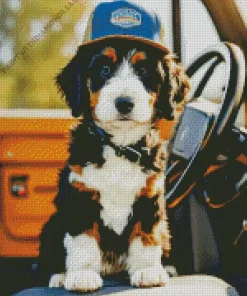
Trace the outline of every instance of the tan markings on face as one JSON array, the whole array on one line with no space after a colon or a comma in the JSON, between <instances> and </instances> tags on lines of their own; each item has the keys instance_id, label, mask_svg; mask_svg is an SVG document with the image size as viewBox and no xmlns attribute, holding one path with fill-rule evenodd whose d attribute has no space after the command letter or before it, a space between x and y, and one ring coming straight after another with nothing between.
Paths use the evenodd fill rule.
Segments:
<instances>
[{"instance_id":1,"label":"tan markings on face","mask_svg":"<svg viewBox=\"0 0 247 296\"><path fill-rule=\"evenodd\" d=\"M146 55L145 52L137 52L132 56L131 61L131 63L134 65L139 61L145 60L146 59Z\"/></svg>"},{"instance_id":2,"label":"tan markings on face","mask_svg":"<svg viewBox=\"0 0 247 296\"><path fill-rule=\"evenodd\" d=\"M94 222L92 229L89 229L85 231L86 234L92 237L94 237L97 242L98 243L99 243L101 238L100 237L99 230L99 226L97 222Z\"/></svg>"},{"instance_id":3,"label":"tan markings on face","mask_svg":"<svg viewBox=\"0 0 247 296\"><path fill-rule=\"evenodd\" d=\"M117 55L115 49L111 48L112 47L107 47L107 48L103 50L103 55L107 56L108 57L113 60L114 64L117 60Z\"/></svg>"}]
</instances>

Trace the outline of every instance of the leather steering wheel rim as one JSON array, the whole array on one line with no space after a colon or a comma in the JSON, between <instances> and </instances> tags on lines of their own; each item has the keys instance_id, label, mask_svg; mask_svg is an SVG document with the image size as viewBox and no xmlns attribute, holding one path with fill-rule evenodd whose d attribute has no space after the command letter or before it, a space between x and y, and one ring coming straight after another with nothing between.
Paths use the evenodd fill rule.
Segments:
<instances>
[{"instance_id":1,"label":"leather steering wheel rim","mask_svg":"<svg viewBox=\"0 0 247 296\"><path fill-rule=\"evenodd\" d=\"M194 94L194 98L200 96L203 90L217 65L224 62L226 67L226 86L222 96L222 103L218 114L214 116L210 123L207 131L204 136L204 138L188 162L186 167L170 190L166 193L165 197L167 201L168 207L173 208L195 187L196 183L215 159L219 150L221 136L231 127L232 127L235 121L242 102L242 97L245 81L245 58L240 48L234 44L225 42L227 43L221 43L207 50L202 54L191 64L187 70L187 75L191 77L204 65L213 59L215 59L200 82ZM167 178L169 183L169 172Z\"/></svg>"}]
</instances>

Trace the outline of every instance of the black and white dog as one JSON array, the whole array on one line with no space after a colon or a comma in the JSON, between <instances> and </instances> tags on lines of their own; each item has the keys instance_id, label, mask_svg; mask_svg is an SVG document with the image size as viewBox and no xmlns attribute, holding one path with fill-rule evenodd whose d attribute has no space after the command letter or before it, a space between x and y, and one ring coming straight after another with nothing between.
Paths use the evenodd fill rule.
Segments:
<instances>
[{"instance_id":1,"label":"black and white dog","mask_svg":"<svg viewBox=\"0 0 247 296\"><path fill-rule=\"evenodd\" d=\"M168 275L161 262L163 254L168 255L170 248L170 238L166 216L164 193L165 177L164 172L167 155L167 144L162 135L161 126L167 120L172 120L175 105L185 101L189 86L187 76L172 54L167 54L146 44L141 44L134 40L120 41L117 37L86 47L80 46L75 56L57 77L57 83L75 117L81 116L77 126L71 132L68 165L60 174L59 191L55 199L57 211L44 226L41 236L40 259L40 272L51 288L64 286L67 290L84 291L94 291L102 286L102 276L127 271L132 285L140 287L159 286L164 285L168 280Z\"/></svg>"}]
</instances>

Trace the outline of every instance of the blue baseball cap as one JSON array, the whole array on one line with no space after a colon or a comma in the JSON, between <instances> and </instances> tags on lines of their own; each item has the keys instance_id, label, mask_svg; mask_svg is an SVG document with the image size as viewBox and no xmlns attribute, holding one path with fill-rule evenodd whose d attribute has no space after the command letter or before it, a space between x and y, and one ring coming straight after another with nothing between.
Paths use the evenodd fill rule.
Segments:
<instances>
[{"instance_id":1,"label":"blue baseball cap","mask_svg":"<svg viewBox=\"0 0 247 296\"><path fill-rule=\"evenodd\" d=\"M126 1L115 1L113 2L103 2L98 5L93 12L89 20L88 26L84 37L83 46L96 43L114 38L114 39L135 40L142 43L148 44L169 54L170 50L163 45L163 29L160 20L156 14L152 14L148 12L143 8Z\"/></svg>"}]
</instances>

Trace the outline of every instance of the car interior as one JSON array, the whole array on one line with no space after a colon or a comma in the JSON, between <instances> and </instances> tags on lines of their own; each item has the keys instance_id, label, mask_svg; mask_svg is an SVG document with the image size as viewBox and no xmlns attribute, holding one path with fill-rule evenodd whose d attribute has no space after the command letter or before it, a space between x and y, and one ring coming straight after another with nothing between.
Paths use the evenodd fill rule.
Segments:
<instances>
[{"instance_id":1,"label":"car interior","mask_svg":"<svg viewBox=\"0 0 247 296\"><path fill-rule=\"evenodd\" d=\"M219 41L198 51L189 62L184 58L183 29L184 16L181 11L186 1L174 0L171 4L171 11L174 37L173 42L174 49L186 67L187 75L191 78L192 88L189 101L186 105L170 144L171 153L167 162L166 175L166 201L172 238L171 256L162 263L167 266L175 286L177 277L190 276L191 285L195 284L196 290L201 285L198 295L247 295L247 161L246 98L247 94L246 81L247 34L246 26L240 12L240 6L233 0L216 2L212 0L197 0L209 16L219 35ZM38 266L37 256L29 256L28 250L21 256L10 254L6 240L0 243L0 267L1 281L0 295L23 295L21 290L30 289L25 295L74 295L61 290L50 293L43 287L37 290ZM124 279L113 278L106 279L105 290L88 295L173 295L179 296L195 294L192 289L190 294L184 289L166 293L150 289L130 290ZM210 287L208 291L204 291L205 278L200 279L200 275L214 276L228 283L224 288L226 294L217 294L217 288ZM12 196L25 195L26 183L25 174L21 173L18 178L13 177L7 181L6 186L11 182ZM0 157L0 184L4 184L7 174L4 167L12 167ZM0 225L5 223L6 203L0 202ZM16 238L30 249L35 237ZM206 98L207 93L217 93L217 98L212 100ZM10 191L2 186L0 197ZM0 130L0 147L4 132ZM68 122L62 128L67 130ZM62 158L67 156L62 152ZM46 203L51 203L51 197ZM242 113L244 118L239 120Z\"/></svg>"}]
</instances>

